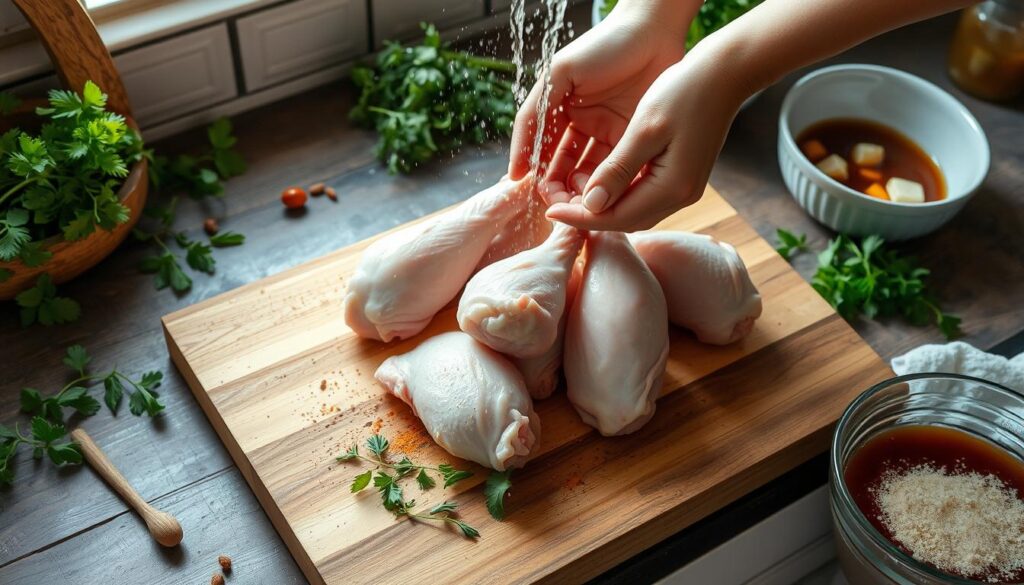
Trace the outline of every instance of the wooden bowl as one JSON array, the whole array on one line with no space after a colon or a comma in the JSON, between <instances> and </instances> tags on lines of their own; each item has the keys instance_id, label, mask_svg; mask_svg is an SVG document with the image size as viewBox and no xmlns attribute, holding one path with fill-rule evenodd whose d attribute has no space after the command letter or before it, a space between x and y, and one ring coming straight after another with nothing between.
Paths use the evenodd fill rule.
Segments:
<instances>
[{"instance_id":1,"label":"wooden bowl","mask_svg":"<svg viewBox=\"0 0 1024 585\"><path fill-rule=\"evenodd\" d=\"M133 165L118 192L120 201L129 209L129 220L109 231L98 227L88 237L74 241L65 241L61 235L52 236L42 241L44 249L52 253L51 259L37 267L27 267L18 259L8 262L0 262L0 269L6 269L12 273L8 279L0 284L0 301L9 300L24 290L33 286L41 273L48 273L56 285L72 279L103 260L126 238L140 217L146 202L148 191L148 161L142 160ZM31 101L24 104L19 110L34 111L34 107L43 102ZM125 118L128 126L138 131L138 127L131 118ZM15 114L11 117L17 121L19 116Z\"/></svg>"}]
</instances>

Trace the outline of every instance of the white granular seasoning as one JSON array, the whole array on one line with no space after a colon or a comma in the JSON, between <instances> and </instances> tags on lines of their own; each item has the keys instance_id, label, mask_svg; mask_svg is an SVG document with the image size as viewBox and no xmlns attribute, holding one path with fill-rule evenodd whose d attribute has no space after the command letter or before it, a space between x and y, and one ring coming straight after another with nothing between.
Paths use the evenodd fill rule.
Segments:
<instances>
[{"instance_id":1,"label":"white granular seasoning","mask_svg":"<svg viewBox=\"0 0 1024 585\"><path fill-rule=\"evenodd\" d=\"M909 550L913 558L933 565L942 571L976 578L982 576L991 582L1007 581L1024 568L1024 503L1015 490L993 475L984 475L974 472L948 472L944 469L923 465L901 471L888 473L873 492L880 510L882 521L896 540Z\"/></svg>"}]
</instances>

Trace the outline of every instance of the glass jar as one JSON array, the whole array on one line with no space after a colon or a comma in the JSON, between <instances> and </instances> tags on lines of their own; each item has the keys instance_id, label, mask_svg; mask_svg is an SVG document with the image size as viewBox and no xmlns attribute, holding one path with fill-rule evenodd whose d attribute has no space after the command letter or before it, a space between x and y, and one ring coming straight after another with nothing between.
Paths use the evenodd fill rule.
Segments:
<instances>
[{"instance_id":1,"label":"glass jar","mask_svg":"<svg viewBox=\"0 0 1024 585\"><path fill-rule=\"evenodd\" d=\"M969 93L988 100L1008 100L1024 92L1024 0L987 0L964 10L955 33L950 50L948 66L950 75L956 84Z\"/></svg>"},{"instance_id":2,"label":"glass jar","mask_svg":"<svg viewBox=\"0 0 1024 585\"><path fill-rule=\"evenodd\" d=\"M973 585L979 582L951 576L913 558L894 545L877 530L855 503L843 479L846 463L854 452L879 433L903 425L939 425L965 432L990 442L1024 461L1024 396L1012 390L980 379L954 374L914 374L897 377L872 387L857 398L846 410L836 427L830 455L830 499L838 558L848 581L857 585Z\"/></svg>"}]
</instances>

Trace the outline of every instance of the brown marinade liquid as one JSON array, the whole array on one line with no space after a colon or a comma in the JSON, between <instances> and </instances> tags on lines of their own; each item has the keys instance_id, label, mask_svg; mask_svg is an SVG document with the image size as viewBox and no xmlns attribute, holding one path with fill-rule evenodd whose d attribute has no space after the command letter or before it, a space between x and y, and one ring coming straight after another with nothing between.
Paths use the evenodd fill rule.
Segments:
<instances>
[{"instance_id":1,"label":"brown marinade liquid","mask_svg":"<svg viewBox=\"0 0 1024 585\"><path fill-rule=\"evenodd\" d=\"M814 138L822 143L829 154L837 154L846 160L849 165L849 179L843 183L855 190L863 193L874 181L884 186L890 178L897 177L918 182L923 186L926 201L942 200L946 194L945 180L938 166L930 156L912 140L901 133L887 126L866 120L851 118L833 118L811 125L800 134L796 142L801 145ZM852 154L853 147L860 142L878 144L884 147L885 155L881 167L865 167L882 173L880 182L862 177L857 171L858 167L853 161Z\"/></svg>"},{"instance_id":2,"label":"brown marinade liquid","mask_svg":"<svg viewBox=\"0 0 1024 585\"><path fill-rule=\"evenodd\" d=\"M966 473L974 472L984 475L994 475L1024 499L1024 463L1005 450L963 431L940 426L904 425L885 431L872 438L852 454L844 470L844 479L855 503L879 532L909 555L909 550L894 540L884 524L873 492L889 472L898 472L924 465L951 470L956 469ZM1024 582L1024 569L1015 574L1009 582L1014 583ZM987 575L959 575L982 581Z\"/></svg>"}]
</instances>

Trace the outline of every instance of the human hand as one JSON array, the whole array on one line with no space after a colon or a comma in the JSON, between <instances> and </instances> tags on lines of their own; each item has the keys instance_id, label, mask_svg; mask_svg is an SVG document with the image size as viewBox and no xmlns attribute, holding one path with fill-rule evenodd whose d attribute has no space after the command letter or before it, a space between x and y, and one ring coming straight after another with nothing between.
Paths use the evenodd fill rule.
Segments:
<instances>
[{"instance_id":1,"label":"human hand","mask_svg":"<svg viewBox=\"0 0 1024 585\"><path fill-rule=\"evenodd\" d=\"M546 164L550 161L545 181L557 181L554 186L540 185L549 194L565 190L564 184L576 167L588 176L622 136L644 92L665 69L682 58L687 27L701 2L688 1L681 7L679 0L630 2L622 0L605 20L555 54L551 67L551 97L540 160ZM536 113L543 81L538 80L519 111L514 124L509 174L513 180L521 179L529 171L536 130ZM559 144L563 145L556 160L551 159Z\"/></svg>"},{"instance_id":2,"label":"human hand","mask_svg":"<svg viewBox=\"0 0 1024 585\"><path fill-rule=\"evenodd\" d=\"M734 116L750 92L750 87L724 70L712 43L700 43L685 59L665 70L644 94L621 137L589 178L578 180L574 189L584 196L581 203L564 202L572 195L568 193L554 196L555 202L547 211L547 217L582 229L597 230L633 231L650 228L675 211L693 203L700 198Z\"/></svg>"}]
</instances>

